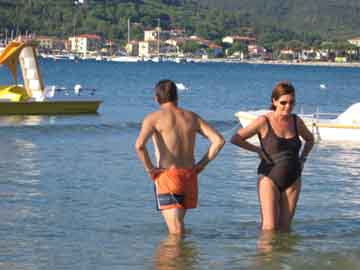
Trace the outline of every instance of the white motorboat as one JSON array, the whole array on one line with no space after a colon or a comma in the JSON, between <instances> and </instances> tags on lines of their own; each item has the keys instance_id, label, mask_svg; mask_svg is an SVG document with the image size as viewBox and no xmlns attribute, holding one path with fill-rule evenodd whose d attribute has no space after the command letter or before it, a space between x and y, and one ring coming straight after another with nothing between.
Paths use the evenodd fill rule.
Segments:
<instances>
[{"instance_id":1,"label":"white motorboat","mask_svg":"<svg viewBox=\"0 0 360 270\"><path fill-rule=\"evenodd\" d=\"M355 103L342 113L338 114L332 113L324 113L316 112L312 114L298 114L303 120L307 126L314 135L317 141L329 141L327 142L337 141L360 142L360 103ZM269 110L256 110L254 111L240 111L235 114L235 116L240 122L243 127L247 126L250 122L259 116L267 113Z\"/></svg>"},{"instance_id":2,"label":"white motorboat","mask_svg":"<svg viewBox=\"0 0 360 270\"><path fill-rule=\"evenodd\" d=\"M138 62L140 61L139 57L133 56L112 56L114 57L110 57L109 56L108 61L119 62Z\"/></svg>"}]
</instances>

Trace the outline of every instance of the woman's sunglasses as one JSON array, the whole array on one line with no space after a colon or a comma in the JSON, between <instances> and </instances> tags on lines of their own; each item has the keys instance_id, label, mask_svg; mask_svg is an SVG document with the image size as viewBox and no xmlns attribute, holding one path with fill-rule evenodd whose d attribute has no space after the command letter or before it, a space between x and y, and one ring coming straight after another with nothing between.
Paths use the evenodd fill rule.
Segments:
<instances>
[{"instance_id":1,"label":"woman's sunglasses","mask_svg":"<svg viewBox=\"0 0 360 270\"><path fill-rule=\"evenodd\" d=\"M289 100L291 101L279 101L279 104L283 106L284 106L288 104L291 106L292 106L296 103L295 102L294 100Z\"/></svg>"}]
</instances>

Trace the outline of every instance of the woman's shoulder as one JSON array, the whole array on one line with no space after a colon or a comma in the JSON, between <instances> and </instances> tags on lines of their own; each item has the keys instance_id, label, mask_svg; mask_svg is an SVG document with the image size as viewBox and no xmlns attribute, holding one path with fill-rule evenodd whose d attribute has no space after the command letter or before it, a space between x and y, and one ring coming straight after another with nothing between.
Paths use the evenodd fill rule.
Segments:
<instances>
[{"instance_id":1,"label":"woman's shoulder","mask_svg":"<svg viewBox=\"0 0 360 270\"><path fill-rule=\"evenodd\" d=\"M302 121L301 117L297 114L296 113L292 113L291 115L296 122L297 123L301 122Z\"/></svg>"},{"instance_id":2,"label":"woman's shoulder","mask_svg":"<svg viewBox=\"0 0 360 270\"><path fill-rule=\"evenodd\" d=\"M271 117L272 119L273 112L268 112L263 114L259 116L258 115L258 120L263 123L265 123L269 121L270 121Z\"/></svg>"},{"instance_id":3,"label":"woman's shoulder","mask_svg":"<svg viewBox=\"0 0 360 270\"><path fill-rule=\"evenodd\" d=\"M294 113L295 114L292 114L295 121L298 127L300 125L305 125L304 120L299 115Z\"/></svg>"},{"instance_id":4,"label":"woman's shoulder","mask_svg":"<svg viewBox=\"0 0 360 270\"><path fill-rule=\"evenodd\" d=\"M254 121L256 123L256 127L257 126L261 128L267 126L269 122L269 120L271 116L271 112L267 113L266 113L258 116Z\"/></svg>"}]
</instances>

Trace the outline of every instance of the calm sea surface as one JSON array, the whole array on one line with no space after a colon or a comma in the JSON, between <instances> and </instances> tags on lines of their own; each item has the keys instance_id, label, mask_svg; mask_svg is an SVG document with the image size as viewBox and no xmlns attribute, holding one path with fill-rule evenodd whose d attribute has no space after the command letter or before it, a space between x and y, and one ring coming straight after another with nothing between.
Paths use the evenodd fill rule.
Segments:
<instances>
[{"instance_id":1,"label":"calm sea surface","mask_svg":"<svg viewBox=\"0 0 360 270\"><path fill-rule=\"evenodd\" d=\"M291 80L297 89L297 110L312 111L318 107L323 112L341 112L354 102L360 101L360 69L341 68L231 64L163 64L138 63L134 64L83 62L78 63L42 61L41 66L46 84L72 87L77 83L98 89L97 94L104 101L98 115L66 116L0 117L0 269L135 269L305 269L360 269L360 146L348 144L330 145L317 144L306 165L303 177L303 188L291 233L271 236L259 234L259 210L256 187L256 169L258 161L254 155L227 144L217 158L200 177L200 199L198 208L187 213L186 223L189 231L184 240L167 238L167 231L160 214L154 209L153 187L136 156L133 146L144 116L157 108L152 96L152 88L159 79L170 78L190 89L180 92L180 105L192 109L207 119L229 139L238 126L233 115L236 111L268 107L272 88L278 80ZM206 140L198 139L197 158L201 156L207 148ZM9 83L8 74L3 68L0 72L0 84Z\"/></svg>"}]
</instances>

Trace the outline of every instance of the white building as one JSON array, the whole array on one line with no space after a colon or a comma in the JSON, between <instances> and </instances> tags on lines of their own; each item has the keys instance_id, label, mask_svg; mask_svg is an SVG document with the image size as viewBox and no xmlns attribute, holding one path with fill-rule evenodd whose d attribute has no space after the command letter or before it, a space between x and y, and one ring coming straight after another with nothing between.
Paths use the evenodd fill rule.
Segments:
<instances>
[{"instance_id":1,"label":"white building","mask_svg":"<svg viewBox=\"0 0 360 270\"><path fill-rule=\"evenodd\" d=\"M360 47L360 37L355 37L357 38L349 39L348 42L358 47Z\"/></svg>"},{"instance_id":2,"label":"white building","mask_svg":"<svg viewBox=\"0 0 360 270\"><path fill-rule=\"evenodd\" d=\"M82 34L84 35L74 36L69 38L71 52L76 53L83 55L91 54L92 53L100 50L102 46L102 39L101 37L97 35L87 34Z\"/></svg>"},{"instance_id":3,"label":"white building","mask_svg":"<svg viewBox=\"0 0 360 270\"><path fill-rule=\"evenodd\" d=\"M37 36L36 39L39 43L39 47L44 49L48 49L50 50L54 48L54 39L53 37L43 36Z\"/></svg>"},{"instance_id":4,"label":"white building","mask_svg":"<svg viewBox=\"0 0 360 270\"><path fill-rule=\"evenodd\" d=\"M149 30L145 30L144 33L144 41L153 41L158 40L159 34L161 30L161 29L156 28L156 29Z\"/></svg>"},{"instance_id":5,"label":"white building","mask_svg":"<svg viewBox=\"0 0 360 270\"><path fill-rule=\"evenodd\" d=\"M247 45L255 45L256 43L256 38L245 36L227 36L222 39L223 44L224 43L227 43L232 44L236 42Z\"/></svg>"},{"instance_id":6,"label":"white building","mask_svg":"<svg viewBox=\"0 0 360 270\"><path fill-rule=\"evenodd\" d=\"M157 41L140 41L138 47L138 52L140 57L148 57L153 56L158 54L158 45Z\"/></svg>"}]
</instances>

